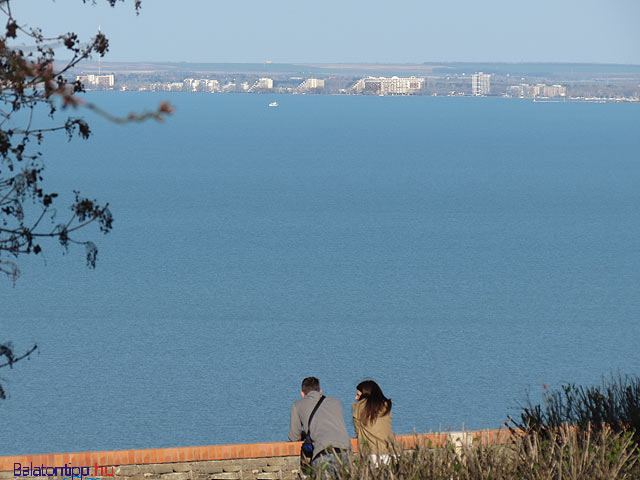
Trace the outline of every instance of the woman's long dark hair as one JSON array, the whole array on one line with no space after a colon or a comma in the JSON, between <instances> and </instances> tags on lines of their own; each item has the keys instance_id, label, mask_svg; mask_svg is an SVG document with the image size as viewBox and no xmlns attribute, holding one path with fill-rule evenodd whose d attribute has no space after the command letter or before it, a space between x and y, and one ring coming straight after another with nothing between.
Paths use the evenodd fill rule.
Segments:
<instances>
[{"instance_id":1,"label":"woman's long dark hair","mask_svg":"<svg viewBox=\"0 0 640 480\"><path fill-rule=\"evenodd\" d=\"M392 400L385 397L381 389L376 382L370 380L366 380L357 385L356 389L362 393L360 399L366 399L364 407L364 415L363 422L365 425L372 424L378 417L386 415L391 412Z\"/></svg>"}]
</instances>

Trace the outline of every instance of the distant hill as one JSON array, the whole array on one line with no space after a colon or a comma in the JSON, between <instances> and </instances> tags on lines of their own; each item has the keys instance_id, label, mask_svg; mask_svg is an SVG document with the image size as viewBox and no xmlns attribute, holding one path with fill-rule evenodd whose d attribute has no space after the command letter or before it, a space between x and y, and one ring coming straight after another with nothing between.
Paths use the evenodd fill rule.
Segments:
<instances>
[{"instance_id":1,"label":"distant hill","mask_svg":"<svg viewBox=\"0 0 640 480\"><path fill-rule=\"evenodd\" d=\"M174 63L168 62L164 63L96 62L84 62L75 73L95 73L99 70L118 74L137 73L185 72L200 73L235 73L269 75L297 75L302 76L317 75L380 76L401 75L406 76L451 75L471 74L479 71L499 75L546 77L605 76L640 76L640 65L561 63L464 63L460 62L444 63L427 62L420 64L359 64L355 63L345 64L314 64L244 63L190 63L184 62Z\"/></svg>"}]
</instances>

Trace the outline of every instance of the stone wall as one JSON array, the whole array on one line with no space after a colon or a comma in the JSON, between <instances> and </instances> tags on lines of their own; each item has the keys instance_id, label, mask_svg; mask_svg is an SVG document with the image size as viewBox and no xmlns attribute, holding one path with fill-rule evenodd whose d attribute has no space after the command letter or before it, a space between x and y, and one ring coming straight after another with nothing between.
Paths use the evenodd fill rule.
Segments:
<instances>
[{"instance_id":1,"label":"stone wall","mask_svg":"<svg viewBox=\"0 0 640 480\"><path fill-rule=\"evenodd\" d=\"M299 466L299 457L295 456L247 459L238 459L150 464L110 466L102 469L98 467L98 475L95 475L94 467L89 467L89 478L102 477L106 480L112 478L116 480L292 480L297 478ZM0 479L5 480L20 478L32 480L43 480L42 476L15 477L13 471L2 471L0 475ZM47 476L46 480L62 480L68 477L59 476Z\"/></svg>"},{"instance_id":2,"label":"stone wall","mask_svg":"<svg viewBox=\"0 0 640 480\"><path fill-rule=\"evenodd\" d=\"M85 478L103 477L102 480L186 480L293 480L298 478L300 442L271 442L266 443L132 450L23 455L0 457L0 480L16 479L35 480L63 480L73 473L82 473ZM413 449L417 444L431 447L440 446L450 442L457 446L472 442L478 442L492 444L505 442L510 433L502 430L490 430L395 436L397 442L403 449ZM20 465L19 476L15 475L14 466ZM357 452L357 444L354 438L351 444ZM29 468L28 475L22 475L24 468Z\"/></svg>"}]
</instances>

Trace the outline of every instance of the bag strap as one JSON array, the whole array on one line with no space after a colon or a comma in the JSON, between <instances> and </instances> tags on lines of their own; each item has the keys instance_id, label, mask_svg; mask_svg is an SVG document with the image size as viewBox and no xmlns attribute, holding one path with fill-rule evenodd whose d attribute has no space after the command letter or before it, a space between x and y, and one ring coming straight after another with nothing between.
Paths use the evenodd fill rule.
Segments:
<instances>
[{"instance_id":1,"label":"bag strap","mask_svg":"<svg viewBox=\"0 0 640 480\"><path fill-rule=\"evenodd\" d=\"M313 418L316 412L323 401L326 398L323 394L316 404L309 417L307 425L307 435L311 440L310 431L310 425Z\"/></svg>"}]
</instances>

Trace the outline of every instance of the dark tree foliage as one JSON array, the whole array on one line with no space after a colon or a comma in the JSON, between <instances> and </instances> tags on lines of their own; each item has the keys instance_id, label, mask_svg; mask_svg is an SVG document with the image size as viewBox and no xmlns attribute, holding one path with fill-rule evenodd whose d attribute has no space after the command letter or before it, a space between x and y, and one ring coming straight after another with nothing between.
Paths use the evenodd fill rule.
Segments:
<instances>
[{"instance_id":1,"label":"dark tree foliage","mask_svg":"<svg viewBox=\"0 0 640 480\"><path fill-rule=\"evenodd\" d=\"M144 120L148 118L162 119L173 110L167 103L161 104L157 111L129 115L125 118L116 118L97 106L78 98L76 94L84 91L83 84L70 77L70 69L93 55L104 56L109 46L107 38L100 32L86 42L72 32L45 38L40 28L28 27L13 16L11 0L0 0L0 273L9 277L15 283L20 271L16 261L23 255L40 255L48 240L59 243L65 251L72 244L79 244L85 247L86 261L90 269L95 267L98 251L93 241L77 238L78 232L93 223L104 235L112 229L113 218L108 205L74 191L74 201L65 209L56 205L57 192L49 191L42 186L45 167L42 147L46 135L57 131L65 133L70 140L76 136L86 140L92 133L85 119L69 114L87 108L119 123ZM36 349L35 345L25 353L16 356L10 343L0 344L0 367L12 367L15 362L27 357ZM44 128L38 126L38 116L44 111L51 126ZM133 0L135 11L139 12L142 0ZM104 0L113 7L120 0ZM61 63L56 60L56 56L71 59ZM0 398L4 398L5 393L0 386Z\"/></svg>"},{"instance_id":2,"label":"dark tree foliage","mask_svg":"<svg viewBox=\"0 0 640 480\"><path fill-rule=\"evenodd\" d=\"M5 367L12 368L14 363L18 362L18 361L28 357L37 349L37 345L34 345L28 350L20 356L15 356L12 346L9 342L5 344L0 344L0 364L0 368ZM3 388L0 383L0 399L5 399L6 395Z\"/></svg>"}]
</instances>

